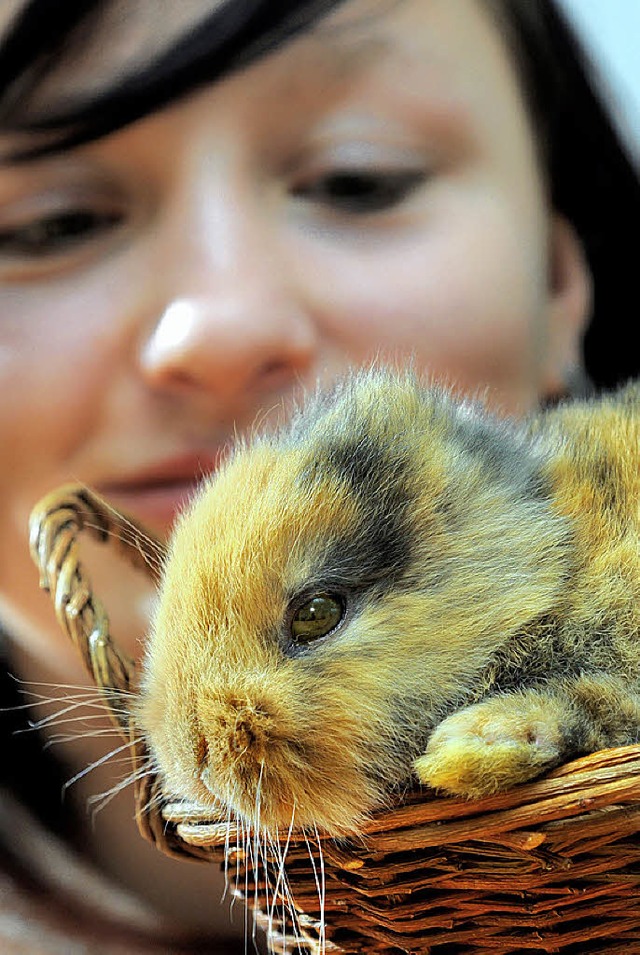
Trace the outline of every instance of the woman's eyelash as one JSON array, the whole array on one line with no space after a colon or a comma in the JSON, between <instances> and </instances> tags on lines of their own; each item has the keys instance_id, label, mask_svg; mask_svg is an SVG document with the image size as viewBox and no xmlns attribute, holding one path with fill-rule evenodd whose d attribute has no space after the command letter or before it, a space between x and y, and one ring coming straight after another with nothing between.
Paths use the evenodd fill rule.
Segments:
<instances>
[{"instance_id":1,"label":"woman's eyelash","mask_svg":"<svg viewBox=\"0 0 640 955\"><path fill-rule=\"evenodd\" d=\"M0 228L0 255L15 257L43 257L61 254L75 246L97 237L102 233L120 225L122 221L122 214L117 212L100 212L78 208L43 216L16 226Z\"/></svg>"},{"instance_id":2,"label":"woman's eyelash","mask_svg":"<svg viewBox=\"0 0 640 955\"><path fill-rule=\"evenodd\" d=\"M297 186L291 191L295 197L329 207L339 212L363 215L386 211L400 204L417 188L424 182L427 176L424 170L403 170L384 172L375 172L353 169L355 170L337 170Z\"/></svg>"}]
</instances>

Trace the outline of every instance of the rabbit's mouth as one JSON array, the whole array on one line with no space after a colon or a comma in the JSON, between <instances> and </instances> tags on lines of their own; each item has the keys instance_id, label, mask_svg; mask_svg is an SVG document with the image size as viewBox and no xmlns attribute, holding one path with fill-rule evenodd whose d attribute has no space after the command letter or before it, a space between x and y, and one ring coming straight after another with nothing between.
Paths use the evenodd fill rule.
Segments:
<instances>
[{"instance_id":1,"label":"rabbit's mouth","mask_svg":"<svg viewBox=\"0 0 640 955\"><path fill-rule=\"evenodd\" d=\"M381 801L380 790L357 762L344 758L338 762L329 735L307 727L306 732L301 732L299 723L263 701L227 697L214 704L210 698L206 707L207 721L200 720L201 729L195 747L199 783L206 792L252 826L274 833L286 831L292 826L341 835L357 831L368 814Z\"/></svg>"}]
</instances>

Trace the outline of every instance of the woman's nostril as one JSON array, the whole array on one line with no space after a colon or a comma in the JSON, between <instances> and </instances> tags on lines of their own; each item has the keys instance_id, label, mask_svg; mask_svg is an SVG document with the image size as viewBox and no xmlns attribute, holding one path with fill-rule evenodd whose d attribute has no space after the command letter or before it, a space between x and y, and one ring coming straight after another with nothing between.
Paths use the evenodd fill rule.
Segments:
<instances>
[{"instance_id":1,"label":"woman's nostril","mask_svg":"<svg viewBox=\"0 0 640 955\"><path fill-rule=\"evenodd\" d=\"M290 372L291 370L289 364L284 360L280 358L275 358L265 361L261 369L262 378L269 378L281 376Z\"/></svg>"}]
</instances>

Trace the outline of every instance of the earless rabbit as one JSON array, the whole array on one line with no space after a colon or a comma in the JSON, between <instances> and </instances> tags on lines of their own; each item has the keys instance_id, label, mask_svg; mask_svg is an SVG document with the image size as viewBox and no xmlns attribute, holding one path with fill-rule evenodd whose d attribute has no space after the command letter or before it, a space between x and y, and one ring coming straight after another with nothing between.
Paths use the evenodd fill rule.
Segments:
<instances>
[{"instance_id":1,"label":"earless rabbit","mask_svg":"<svg viewBox=\"0 0 640 955\"><path fill-rule=\"evenodd\" d=\"M376 370L354 376L308 403L285 430L240 446L180 519L171 543L143 676L139 719L168 792L231 811L268 830L314 825L335 835L356 831L368 813L416 778L440 791L471 797L502 790L536 776L572 756L637 740L640 724L640 390L633 386L598 401L566 404L523 425L494 418L480 407L419 383L414 377Z\"/></svg>"}]
</instances>

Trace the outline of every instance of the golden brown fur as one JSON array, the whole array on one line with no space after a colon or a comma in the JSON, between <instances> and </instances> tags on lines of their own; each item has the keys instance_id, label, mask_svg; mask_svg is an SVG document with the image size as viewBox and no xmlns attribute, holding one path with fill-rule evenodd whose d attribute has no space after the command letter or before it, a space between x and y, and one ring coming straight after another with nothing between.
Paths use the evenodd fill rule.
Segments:
<instances>
[{"instance_id":1,"label":"golden brown fur","mask_svg":"<svg viewBox=\"0 0 640 955\"><path fill-rule=\"evenodd\" d=\"M291 822L336 833L355 831L367 813L415 777L443 791L474 796L515 785L578 753L637 740L640 723L640 546L640 391L634 387L598 402L570 405L539 416L525 426L495 420L480 408L419 385L412 377L375 371L346 380L333 394L311 401L282 433L240 448L180 520L172 541L145 667L140 719L168 789L208 805L224 805L256 825L286 829ZM327 634L309 639L306 620L319 608L341 609L342 621Z\"/></svg>"}]
</instances>

